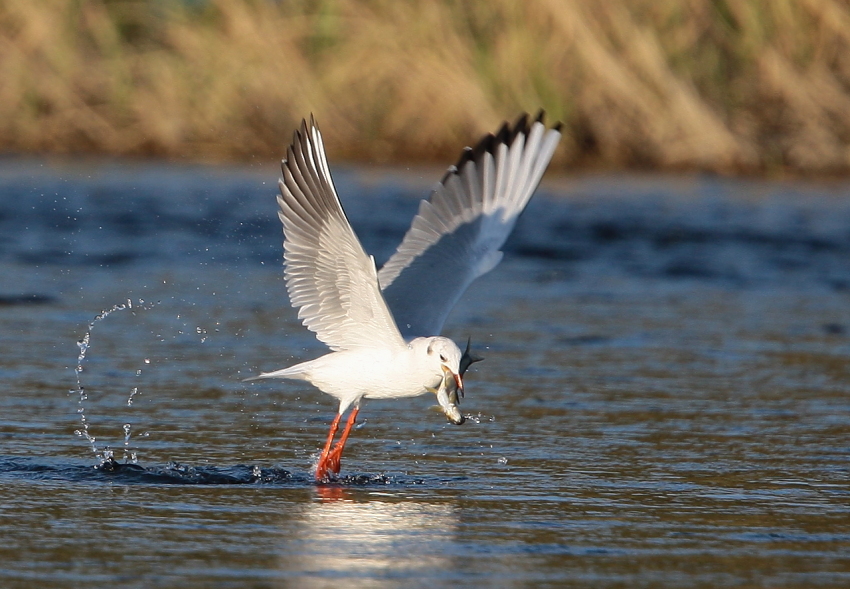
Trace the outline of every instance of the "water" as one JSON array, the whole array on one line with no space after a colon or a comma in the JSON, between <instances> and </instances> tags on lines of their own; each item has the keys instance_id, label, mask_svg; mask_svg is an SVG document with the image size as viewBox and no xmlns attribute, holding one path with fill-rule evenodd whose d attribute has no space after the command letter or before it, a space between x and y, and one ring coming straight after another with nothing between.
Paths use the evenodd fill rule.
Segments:
<instances>
[{"instance_id":1,"label":"water","mask_svg":"<svg viewBox=\"0 0 850 589\"><path fill-rule=\"evenodd\" d=\"M89 162L60 163L8 160L0 164L0 469L0 586L126 587L456 587L846 587L850 576L850 185L722 180L714 178L603 177L553 180L538 194L508 245L505 263L473 286L448 321L447 334L487 357L468 372L464 426L448 424L429 398L366 403L345 453L341 484L315 487L309 475L336 407L328 397L295 382L244 384L242 378L319 355L323 350L288 308L280 267L281 232L274 212L274 168L217 168ZM379 260L386 259L406 228L419 197L440 171L341 171L336 180L355 227Z\"/></svg>"}]
</instances>

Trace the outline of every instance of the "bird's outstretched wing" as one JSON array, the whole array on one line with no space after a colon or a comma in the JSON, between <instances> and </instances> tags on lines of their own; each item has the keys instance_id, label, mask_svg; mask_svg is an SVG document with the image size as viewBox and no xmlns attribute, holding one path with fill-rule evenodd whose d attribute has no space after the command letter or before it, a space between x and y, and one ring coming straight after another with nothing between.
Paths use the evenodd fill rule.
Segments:
<instances>
[{"instance_id":1,"label":"bird's outstretched wing","mask_svg":"<svg viewBox=\"0 0 850 589\"><path fill-rule=\"evenodd\" d=\"M295 132L293 140L282 163L283 176L279 183L279 216L283 224L284 238L285 280L292 305L299 308L298 316L306 327L315 333L318 339L335 351L357 348L403 346L404 342L380 291L374 260L365 253L343 210L332 181L319 129L311 115L310 124L303 120L300 130Z\"/></svg>"},{"instance_id":2,"label":"bird's outstretched wing","mask_svg":"<svg viewBox=\"0 0 850 589\"><path fill-rule=\"evenodd\" d=\"M547 130L541 112L532 123L525 114L511 127L506 122L496 135L487 135L473 148L466 148L457 164L451 167L427 200L423 200L409 230L397 250L378 273L381 288L401 333L406 337L438 335L450 310L472 281L495 267L502 258L501 248L538 185L560 139L560 124Z\"/></svg>"}]
</instances>

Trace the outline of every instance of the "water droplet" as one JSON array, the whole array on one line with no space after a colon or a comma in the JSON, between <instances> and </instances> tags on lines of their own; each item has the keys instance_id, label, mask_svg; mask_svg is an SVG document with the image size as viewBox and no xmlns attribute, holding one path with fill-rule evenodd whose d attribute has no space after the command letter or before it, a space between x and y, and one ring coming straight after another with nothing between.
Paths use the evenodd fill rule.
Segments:
<instances>
[{"instance_id":1,"label":"water droplet","mask_svg":"<svg viewBox=\"0 0 850 589\"><path fill-rule=\"evenodd\" d=\"M129 444L130 440L131 424L125 423L122 427L125 435L124 442L124 446L123 459L126 464L129 460L128 459Z\"/></svg>"}]
</instances>

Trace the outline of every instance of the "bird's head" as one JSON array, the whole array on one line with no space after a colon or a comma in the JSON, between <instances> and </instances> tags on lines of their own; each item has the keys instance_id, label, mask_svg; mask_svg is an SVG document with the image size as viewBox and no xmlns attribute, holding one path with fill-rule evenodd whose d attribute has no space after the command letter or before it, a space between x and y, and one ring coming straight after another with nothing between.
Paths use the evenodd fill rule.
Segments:
<instances>
[{"instance_id":1,"label":"bird's head","mask_svg":"<svg viewBox=\"0 0 850 589\"><path fill-rule=\"evenodd\" d=\"M435 375L441 380L446 377L453 379L457 389L461 396L463 395L463 384L460 367L462 354L459 348L452 340L439 336L427 338L426 353L428 357L429 364L435 368Z\"/></svg>"},{"instance_id":2,"label":"bird's head","mask_svg":"<svg viewBox=\"0 0 850 589\"><path fill-rule=\"evenodd\" d=\"M461 365L463 355L454 342L447 338L437 336L428 338L420 338L412 343L420 348L433 375L431 383L425 384L425 388L436 395L440 408L451 423L458 425L464 423L465 419L458 408L459 398L463 393L463 386Z\"/></svg>"}]
</instances>

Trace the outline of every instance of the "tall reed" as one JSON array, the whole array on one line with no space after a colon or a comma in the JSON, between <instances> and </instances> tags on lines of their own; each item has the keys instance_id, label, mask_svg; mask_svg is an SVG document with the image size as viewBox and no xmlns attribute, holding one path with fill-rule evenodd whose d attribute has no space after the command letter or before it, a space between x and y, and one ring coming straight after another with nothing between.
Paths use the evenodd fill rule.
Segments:
<instances>
[{"instance_id":1,"label":"tall reed","mask_svg":"<svg viewBox=\"0 0 850 589\"><path fill-rule=\"evenodd\" d=\"M9 153L94 153L200 159L279 158L297 121L310 112L317 114L333 157L375 162L452 158L459 146L520 111L542 108L565 124L565 139L556 159L559 165L699 169L727 172L790 169L806 172L847 172L850 168L850 6L846 0L572 0L399 2L391 0L183 0L0 0L0 150Z\"/></svg>"}]
</instances>

